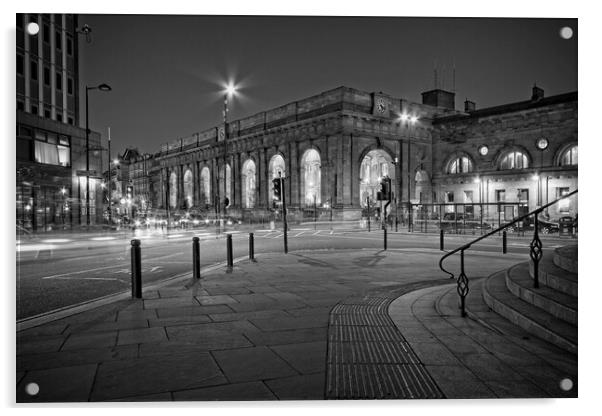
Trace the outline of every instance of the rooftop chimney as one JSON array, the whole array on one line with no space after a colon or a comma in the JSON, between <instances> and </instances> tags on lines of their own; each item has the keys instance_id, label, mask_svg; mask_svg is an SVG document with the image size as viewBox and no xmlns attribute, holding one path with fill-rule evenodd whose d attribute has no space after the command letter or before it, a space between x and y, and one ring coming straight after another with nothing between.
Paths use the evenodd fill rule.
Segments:
<instances>
[{"instance_id":1,"label":"rooftop chimney","mask_svg":"<svg viewBox=\"0 0 602 416\"><path fill-rule=\"evenodd\" d=\"M532 95L531 100L533 101L537 101L544 98L544 90L538 87L534 84L532 91Z\"/></svg>"},{"instance_id":2,"label":"rooftop chimney","mask_svg":"<svg viewBox=\"0 0 602 416\"><path fill-rule=\"evenodd\" d=\"M435 89L422 93L422 103L428 105L432 106L441 107L453 110L455 109L455 93L442 90L443 89Z\"/></svg>"},{"instance_id":3,"label":"rooftop chimney","mask_svg":"<svg viewBox=\"0 0 602 416\"><path fill-rule=\"evenodd\" d=\"M467 99L464 103L464 112L468 112L466 113L472 112L476 110L476 106L475 102L468 100Z\"/></svg>"}]
</instances>

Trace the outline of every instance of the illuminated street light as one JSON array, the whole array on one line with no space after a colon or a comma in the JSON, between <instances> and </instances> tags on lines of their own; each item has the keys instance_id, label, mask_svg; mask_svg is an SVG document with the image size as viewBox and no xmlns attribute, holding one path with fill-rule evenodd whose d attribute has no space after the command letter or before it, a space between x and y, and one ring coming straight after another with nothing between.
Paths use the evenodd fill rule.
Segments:
<instances>
[{"instance_id":1,"label":"illuminated street light","mask_svg":"<svg viewBox=\"0 0 602 416\"><path fill-rule=\"evenodd\" d=\"M86 138L86 223L88 227L90 224L90 203L89 180L90 173L89 158L89 154L90 150L89 143L89 135L90 131L89 126L89 114L88 95L88 91L93 90L99 90L105 92L111 91L111 87L107 84L104 83L94 87L85 86L85 102Z\"/></svg>"}]
</instances>

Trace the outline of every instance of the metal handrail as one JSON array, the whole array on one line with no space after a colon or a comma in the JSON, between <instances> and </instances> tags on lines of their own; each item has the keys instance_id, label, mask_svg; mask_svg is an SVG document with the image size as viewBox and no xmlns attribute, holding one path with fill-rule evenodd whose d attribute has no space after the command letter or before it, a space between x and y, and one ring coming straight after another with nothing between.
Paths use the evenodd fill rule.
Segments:
<instances>
[{"instance_id":1,"label":"metal handrail","mask_svg":"<svg viewBox=\"0 0 602 416\"><path fill-rule=\"evenodd\" d=\"M474 244L511 226L516 223L525 219L534 214L534 237L530 245L530 256L534 264L534 287L539 288L538 273L538 263L542 256L542 244L539 238L538 221L538 214L548 207L557 203L560 201L570 197L578 192L578 189L566 195L536 209L522 216L515 219L510 222L467 243L447 253L440 259L439 264L440 269L449 275L451 279L454 279L454 274L450 272L443 267L443 260L460 251L461 253L461 271L458 277L458 286L457 291L461 299L461 304L462 316L466 316L465 307L465 299L468 293L468 279L464 272L464 251L468 249Z\"/></svg>"}]
</instances>

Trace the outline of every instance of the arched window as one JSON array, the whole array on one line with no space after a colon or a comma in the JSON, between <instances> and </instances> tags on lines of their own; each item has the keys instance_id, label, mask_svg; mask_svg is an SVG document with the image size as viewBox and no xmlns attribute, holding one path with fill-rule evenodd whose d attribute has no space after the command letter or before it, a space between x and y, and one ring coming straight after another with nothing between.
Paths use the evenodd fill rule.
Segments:
<instances>
[{"instance_id":1,"label":"arched window","mask_svg":"<svg viewBox=\"0 0 602 416\"><path fill-rule=\"evenodd\" d=\"M170 176L169 183L169 206L172 208L176 208L177 206L178 191L177 186L178 186L177 181L177 176L175 172L172 172Z\"/></svg>"},{"instance_id":2,"label":"arched window","mask_svg":"<svg viewBox=\"0 0 602 416\"><path fill-rule=\"evenodd\" d=\"M194 187L193 180L193 175L190 169L187 169L184 175L184 182L183 182L185 202L187 209L194 205L194 198L193 191Z\"/></svg>"},{"instance_id":3,"label":"arched window","mask_svg":"<svg viewBox=\"0 0 602 416\"><path fill-rule=\"evenodd\" d=\"M528 158L523 152L519 151L510 151L503 156L500 160L499 165L500 170L520 169L529 168L529 163Z\"/></svg>"},{"instance_id":4,"label":"arched window","mask_svg":"<svg viewBox=\"0 0 602 416\"><path fill-rule=\"evenodd\" d=\"M448 166L447 173L450 174L468 173L473 171L473 164L471 160L466 156L460 156L451 160Z\"/></svg>"},{"instance_id":5,"label":"arched window","mask_svg":"<svg viewBox=\"0 0 602 416\"><path fill-rule=\"evenodd\" d=\"M252 159L248 159L243 165L242 170L242 195L243 203L245 208L253 208L255 204L256 184L256 165Z\"/></svg>"},{"instance_id":6,"label":"arched window","mask_svg":"<svg viewBox=\"0 0 602 416\"><path fill-rule=\"evenodd\" d=\"M200 189L201 191L201 200L206 204L211 204L211 189L210 172L208 167L204 167L201 171L200 177L201 183Z\"/></svg>"},{"instance_id":7,"label":"arched window","mask_svg":"<svg viewBox=\"0 0 602 416\"><path fill-rule=\"evenodd\" d=\"M560 159L560 165L563 166L567 166L578 165L578 147L579 146L575 145L568 148L568 149L564 151Z\"/></svg>"},{"instance_id":8,"label":"arched window","mask_svg":"<svg viewBox=\"0 0 602 416\"><path fill-rule=\"evenodd\" d=\"M319 153L314 149L308 149L303 155L301 164L302 180L302 194L306 205L321 204L321 161Z\"/></svg>"}]
</instances>

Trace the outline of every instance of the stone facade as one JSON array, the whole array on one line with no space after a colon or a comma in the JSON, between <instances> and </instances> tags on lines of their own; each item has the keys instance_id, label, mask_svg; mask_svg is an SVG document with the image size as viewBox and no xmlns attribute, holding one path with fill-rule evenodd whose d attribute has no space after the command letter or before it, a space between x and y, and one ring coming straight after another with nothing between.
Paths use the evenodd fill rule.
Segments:
<instances>
[{"instance_id":1,"label":"stone facade","mask_svg":"<svg viewBox=\"0 0 602 416\"><path fill-rule=\"evenodd\" d=\"M562 158L568 150L577 145L577 92L545 98L535 95L544 93L538 88L532 100L474 111L466 114L438 118L434 123L433 138L433 184L436 202L445 203L449 192L454 194L453 201L459 203L467 202L465 191L474 193L473 202L494 203L501 190L505 195L504 202L522 202L531 210L557 199L564 190L573 191L577 189L577 164L562 163ZM557 204L549 210L550 216L557 218L564 215L576 216L578 210L577 198L573 198L568 208ZM513 152L519 152L526 157L528 167L509 169L502 162L505 156ZM467 157L473 165L473 171L449 174L450 164L459 157ZM547 140L547 146L543 151L536 146L539 139ZM483 146L487 146L487 154L481 154L478 150Z\"/></svg>"},{"instance_id":2,"label":"stone facade","mask_svg":"<svg viewBox=\"0 0 602 416\"><path fill-rule=\"evenodd\" d=\"M360 219L368 196L375 197L373 190L383 174L392 178L393 201L398 203L400 216L404 215L408 203L443 203L448 192L461 193L468 187L484 201L492 199L498 187L504 186L508 193L528 187L538 200L529 199L529 207L546 202L542 182L547 182L548 200L556 199L549 190L569 187L571 191L577 187L577 165L561 166L560 159L566 150L577 143L577 93L544 98L541 89L533 100L475 111L473 102L466 113L454 110L454 93L436 90L425 93L421 104L379 93L369 93L346 87L340 87L332 90L242 119L229 122L225 140L221 139L219 126L163 145L160 152L145 160L148 177L146 184L151 206L156 215L192 213L203 215L220 212L228 197L227 215L246 218L258 215L268 215L272 207L272 179L278 175L274 167L278 160L284 160L284 165L277 168L284 176L289 217L298 221L309 214L324 216L333 208L335 219ZM528 168L500 170L501 157L513 149L522 151L528 159ZM450 162L460 156L466 156L472 165L470 172L449 173ZM537 150L535 142L544 136L550 143L545 151ZM361 163L375 155L381 162L377 164ZM488 146L488 153L483 156L478 151L480 145ZM537 173L540 179L535 186L532 177ZM577 205L572 203L570 214L576 213ZM229 167L229 173L224 174L224 159Z\"/></svg>"}]
</instances>

